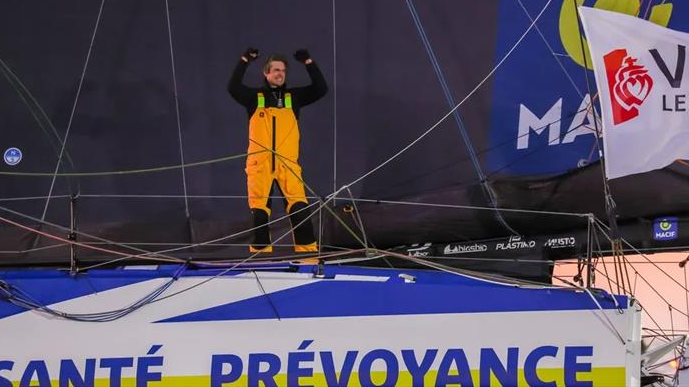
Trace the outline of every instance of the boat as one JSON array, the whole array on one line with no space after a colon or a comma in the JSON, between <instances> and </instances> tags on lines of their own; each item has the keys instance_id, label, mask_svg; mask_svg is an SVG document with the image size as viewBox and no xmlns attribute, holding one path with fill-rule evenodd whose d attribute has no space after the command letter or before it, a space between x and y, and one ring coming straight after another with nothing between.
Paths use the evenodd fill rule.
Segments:
<instances>
[{"instance_id":1,"label":"boat","mask_svg":"<svg viewBox=\"0 0 689 387\"><path fill-rule=\"evenodd\" d=\"M151 269L95 270L76 278L54 270L4 272L1 284L0 321L0 383L8 385L90 385L237 386L349 386L499 385L580 384L603 386L638 385L640 358L640 310L631 298L588 289L572 289L499 282L452 273L406 270L305 265L231 270L227 268L186 269L176 266ZM26 313L27 302L34 311Z\"/></svg>"},{"instance_id":2,"label":"boat","mask_svg":"<svg viewBox=\"0 0 689 387\"><path fill-rule=\"evenodd\" d=\"M187 3L103 2L66 1L59 4L0 3L0 152L0 308L0 343L0 373L0 385L128 385L289 385L489 385L639 385L652 382L642 370L641 309L626 289L617 295L595 289L590 269L565 288L551 285L553 262L573 258L589 264L593 258L613 254L688 250L689 167L679 162L652 172L611 180L607 193L599 161L592 75L584 58L575 4L627 13L676 30L688 32L689 5L679 1L499 0L451 3L332 1L238 3L209 0ZM245 193L246 113L226 95L228 73L247 45L259 47L262 55L307 47L329 80L330 93L302 113L301 156L321 249L316 256L291 254L290 226L277 207L273 227L275 254L247 255L250 225ZM289 84L306 83L306 72L292 63ZM259 66L253 66L248 76L260 80ZM614 197L614 213L605 203Z\"/></svg>"}]
</instances>

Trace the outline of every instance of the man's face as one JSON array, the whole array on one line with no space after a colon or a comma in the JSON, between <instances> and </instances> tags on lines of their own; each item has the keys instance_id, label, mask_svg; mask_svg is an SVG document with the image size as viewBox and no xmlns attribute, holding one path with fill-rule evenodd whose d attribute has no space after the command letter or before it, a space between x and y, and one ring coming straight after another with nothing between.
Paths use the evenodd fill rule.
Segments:
<instances>
[{"instance_id":1,"label":"man's face","mask_svg":"<svg viewBox=\"0 0 689 387\"><path fill-rule=\"evenodd\" d=\"M284 63L279 61L271 61L268 72L264 72L265 77L270 86L277 87L281 86L285 83L286 73L286 68Z\"/></svg>"}]
</instances>

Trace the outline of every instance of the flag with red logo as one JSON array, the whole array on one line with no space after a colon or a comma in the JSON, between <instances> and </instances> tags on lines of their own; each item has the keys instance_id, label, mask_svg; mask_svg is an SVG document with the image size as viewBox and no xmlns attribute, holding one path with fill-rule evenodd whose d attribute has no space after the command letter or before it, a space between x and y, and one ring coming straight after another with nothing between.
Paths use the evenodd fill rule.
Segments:
<instances>
[{"instance_id":1,"label":"flag with red logo","mask_svg":"<svg viewBox=\"0 0 689 387\"><path fill-rule=\"evenodd\" d=\"M606 172L609 179L663 168L678 159L689 159L689 72L686 53L689 42L689 34L668 29L636 17L581 6L579 10L591 54L601 104Z\"/></svg>"}]
</instances>

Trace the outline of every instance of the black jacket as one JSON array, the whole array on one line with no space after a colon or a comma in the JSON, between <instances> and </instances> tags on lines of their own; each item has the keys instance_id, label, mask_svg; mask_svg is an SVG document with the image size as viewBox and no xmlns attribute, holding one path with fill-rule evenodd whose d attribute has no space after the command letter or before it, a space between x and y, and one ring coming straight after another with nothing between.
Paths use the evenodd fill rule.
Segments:
<instances>
[{"instance_id":1,"label":"black jacket","mask_svg":"<svg viewBox=\"0 0 689 387\"><path fill-rule=\"evenodd\" d=\"M266 107L278 107L276 96L288 92L292 94L292 108L298 120L300 108L315 102L327 93L327 84L318 66L313 62L305 66L311 79L311 84L307 86L291 88L286 87L286 84L278 88L271 88L264 79L264 86L257 88L249 87L243 84L243 79L249 64L240 59L234 70L228 83L227 89L230 95L238 102L246 108L249 117L251 117L256 109L257 105L257 93L260 92L264 93Z\"/></svg>"}]
</instances>

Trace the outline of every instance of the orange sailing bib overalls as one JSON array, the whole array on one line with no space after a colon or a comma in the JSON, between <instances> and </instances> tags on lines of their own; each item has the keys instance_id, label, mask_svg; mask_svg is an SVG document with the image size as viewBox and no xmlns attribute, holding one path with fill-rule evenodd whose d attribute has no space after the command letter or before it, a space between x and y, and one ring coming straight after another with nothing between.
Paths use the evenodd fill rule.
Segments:
<instances>
[{"instance_id":1,"label":"orange sailing bib overalls","mask_svg":"<svg viewBox=\"0 0 689 387\"><path fill-rule=\"evenodd\" d=\"M249 142L246 169L249 207L253 210L262 210L269 216L271 212L269 205L269 199L274 180L276 182L286 201L286 211L292 216L295 204L302 203L297 207L302 207L308 204L305 193L301 167L298 163L300 134L296 117L292 108L291 93L285 93L285 108L266 107L264 93L258 93L257 107L249 122ZM317 251L317 246L310 230L311 235L299 238L298 227L292 219L295 230L295 251ZM297 218L305 219L303 215ZM309 221L308 228L312 227Z\"/></svg>"}]
</instances>

